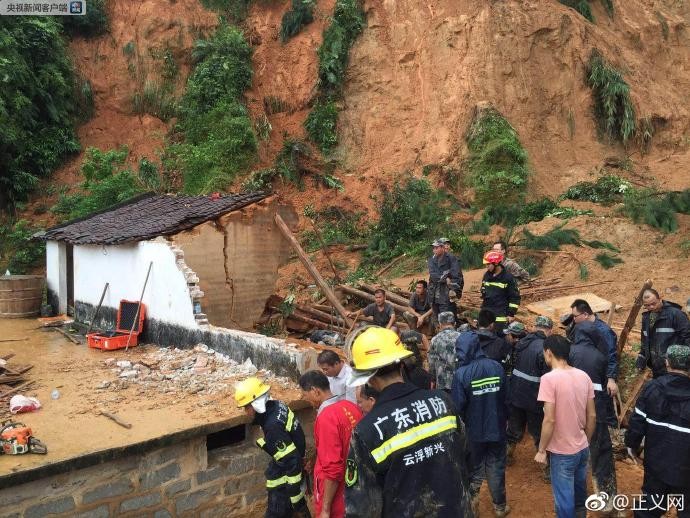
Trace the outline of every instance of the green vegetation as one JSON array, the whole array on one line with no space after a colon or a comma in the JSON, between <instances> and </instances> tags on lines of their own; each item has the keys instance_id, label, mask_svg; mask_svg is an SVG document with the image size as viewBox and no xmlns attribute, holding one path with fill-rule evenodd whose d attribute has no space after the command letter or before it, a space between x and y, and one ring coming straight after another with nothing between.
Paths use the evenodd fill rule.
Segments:
<instances>
[{"instance_id":1,"label":"green vegetation","mask_svg":"<svg viewBox=\"0 0 690 518\"><path fill-rule=\"evenodd\" d=\"M291 9L286 12L282 19L280 33L281 41L285 42L300 32L301 28L313 21L314 0L292 0Z\"/></svg>"},{"instance_id":2,"label":"green vegetation","mask_svg":"<svg viewBox=\"0 0 690 518\"><path fill-rule=\"evenodd\" d=\"M337 143L337 137L336 128L338 113L335 103L330 99L323 102L317 101L307 118L304 125L310 140L316 144L322 153L326 153L332 149Z\"/></svg>"},{"instance_id":3,"label":"green vegetation","mask_svg":"<svg viewBox=\"0 0 690 518\"><path fill-rule=\"evenodd\" d=\"M588 241L583 239L582 243L590 247L596 249L602 249L609 250L616 253L620 253L620 250L612 244L608 242L596 240Z\"/></svg>"},{"instance_id":4,"label":"green vegetation","mask_svg":"<svg viewBox=\"0 0 690 518\"><path fill-rule=\"evenodd\" d=\"M26 200L29 193L37 186L39 178L47 176L69 155L78 151L79 146L74 129L75 115L78 109L75 105L75 81L62 33L61 24L53 17L18 16L0 18L0 77L3 85L0 91L0 194L0 208L7 208L20 201Z\"/></svg>"},{"instance_id":5,"label":"green vegetation","mask_svg":"<svg viewBox=\"0 0 690 518\"><path fill-rule=\"evenodd\" d=\"M614 255L610 254L606 252L602 252L597 255L594 259L605 269L609 269L617 264L623 263L622 259Z\"/></svg>"},{"instance_id":6,"label":"green vegetation","mask_svg":"<svg viewBox=\"0 0 690 518\"><path fill-rule=\"evenodd\" d=\"M72 36L81 36L89 38L99 36L108 32L109 28L109 24L105 6L106 0L89 0L87 3L86 14L79 16L60 16L62 24L66 33Z\"/></svg>"},{"instance_id":7,"label":"green vegetation","mask_svg":"<svg viewBox=\"0 0 690 518\"><path fill-rule=\"evenodd\" d=\"M593 24L595 20L593 15L591 6L588 0L559 0L560 3L574 9L585 18Z\"/></svg>"},{"instance_id":8,"label":"green vegetation","mask_svg":"<svg viewBox=\"0 0 690 518\"><path fill-rule=\"evenodd\" d=\"M251 0L201 0L202 5L208 9L218 11L226 19L235 23L243 21L246 18Z\"/></svg>"},{"instance_id":9,"label":"green vegetation","mask_svg":"<svg viewBox=\"0 0 690 518\"><path fill-rule=\"evenodd\" d=\"M596 48L590 56L587 73L587 83L592 89L594 97L594 112L600 132L613 140L620 140L624 145L636 133L636 119L635 110L630 95L630 88L623 78L622 73L605 60Z\"/></svg>"},{"instance_id":10,"label":"green vegetation","mask_svg":"<svg viewBox=\"0 0 690 518\"><path fill-rule=\"evenodd\" d=\"M7 269L13 274L27 274L42 261L45 251L45 243L41 241L36 241L31 239L32 235L42 229L32 227L28 221L24 220L20 220L13 223L0 224L0 275L4 274Z\"/></svg>"},{"instance_id":11,"label":"green vegetation","mask_svg":"<svg viewBox=\"0 0 690 518\"><path fill-rule=\"evenodd\" d=\"M367 238L367 229L363 219L364 213L351 211L337 206L331 206L319 211L314 210L313 206L309 205L304 210L304 215L311 220L318 229L325 244L329 245L336 244L344 245L360 243ZM301 241L307 252L312 252L320 248L321 244L314 230L305 230L301 236Z\"/></svg>"},{"instance_id":12,"label":"green vegetation","mask_svg":"<svg viewBox=\"0 0 690 518\"><path fill-rule=\"evenodd\" d=\"M75 78L75 85L74 92L75 104L77 108L76 119L81 123L88 121L93 117L94 111L94 104L92 84L89 80L77 75Z\"/></svg>"},{"instance_id":13,"label":"green vegetation","mask_svg":"<svg viewBox=\"0 0 690 518\"><path fill-rule=\"evenodd\" d=\"M61 193L58 202L51 210L63 220L72 219L86 216L128 199L147 190L154 181L152 172L157 171L154 165L147 161L141 160L139 175L124 166L129 152L126 147L104 152L96 148L87 148L81 169L84 180L73 194Z\"/></svg>"},{"instance_id":14,"label":"green vegetation","mask_svg":"<svg viewBox=\"0 0 690 518\"><path fill-rule=\"evenodd\" d=\"M176 101L168 89L159 83L147 82L141 92L137 92L133 95L131 100L132 106L132 112L136 114L150 114L160 119L165 122L176 115Z\"/></svg>"},{"instance_id":15,"label":"green vegetation","mask_svg":"<svg viewBox=\"0 0 690 518\"><path fill-rule=\"evenodd\" d=\"M677 230L678 224L674 208L669 201L668 194L660 193L652 189L630 189L625 194L622 212L636 223L643 223L659 229L667 233L673 232Z\"/></svg>"},{"instance_id":16,"label":"green vegetation","mask_svg":"<svg viewBox=\"0 0 690 518\"><path fill-rule=\"evenodd\" d=\"M566 244L576 245L580 243L580 236L578 231L573 229L564 229L565 223L555 227L542 235L535 235L527 229L522 229L523 238L517 241L517 244L527 249L538 250L560 250L561 245L568 245Z\"/></svg>"},{"instance_id":17,"label":"green vegetation","mask_svg":"<svg viewBox=\"0 0 690 518\"><path fill-rule=\"evenodd\" d=\"M348 60L350 48L364 27L365 17L360 0L336 0L334 14L330 24L323 34L323 41L318 50L319 64L318 76L319 80L318 85L319 91L318 98L310 114L305 122L305 128L310 138L319 148L324 153L329 152L337 143L336 125L337 121L337 108L335 101L340 95Z\"/></svg>"},{"instance_id":18,"label":"green vegetation","mask_svg":"<svg viewBox=\"0 0 690 518\"><path fill-rule=\"evenodd\" d=\"M178 123L176 129L179 133L165 151L164 164L168 176L175 177L181 175L184 193L200 194L223 189L240 174L246 171L256 158L257 143L248 111L242 102L243 93L251 84L252 73L250 48L239 29L221 23L212 37L195 43L193 54L196 65L188 80L186 90L178 105Z\"/></svg>"},{"instance_id":19,"label":"green vegetation","mask_svg":"<svg viewBox=\"0 0 690 518\"><path fill-rule=\"evenodd\" d=\"M631 188L631 184L627 181L615 175L608 174L598 178L595 182L582 181L572 186L559 198L572 200L587 201L608 205L621 202L625 193Z\"/></svg>"},{"instance_id":20,"label":"green vegetation","mask_svg":"<svg viewBox=\"0 0 690 518\"><path fill-rule=\"evenodd\" d=\"M517 133L503 116L492 107L478 113L471 125L466 138L470 153L469 160L470 182L475 191L475 199L481 207L517 204L524 200L529 174L526 152L520 143Z\"/></svg>"}]
</instances>

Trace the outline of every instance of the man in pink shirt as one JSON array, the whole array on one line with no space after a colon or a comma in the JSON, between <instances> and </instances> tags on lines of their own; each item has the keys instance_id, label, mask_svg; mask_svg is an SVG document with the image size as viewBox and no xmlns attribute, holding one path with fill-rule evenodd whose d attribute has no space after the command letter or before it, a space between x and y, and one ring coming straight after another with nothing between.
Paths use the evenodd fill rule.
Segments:
<instances>
[{"instance_id":1,"label":"man in pink shirt","mask_svg":"<svg viewBox=\"0 0 690 518\"><path fill-rule=\"evenodd\" d=\"M541 377L538 400L544 402L544 416L539 447L535 459L538 463L547 464L547 450L549 454L551 481L557 518L582 518L586 516L585 501L587 492L586 487L587 464L589 455L589 442L595 429L596 419L593 384L589 376L584 372L568 365L570 343L565 337L552 335L544 341L544 359L552 370Z\"/></svg>"}]
</instances>

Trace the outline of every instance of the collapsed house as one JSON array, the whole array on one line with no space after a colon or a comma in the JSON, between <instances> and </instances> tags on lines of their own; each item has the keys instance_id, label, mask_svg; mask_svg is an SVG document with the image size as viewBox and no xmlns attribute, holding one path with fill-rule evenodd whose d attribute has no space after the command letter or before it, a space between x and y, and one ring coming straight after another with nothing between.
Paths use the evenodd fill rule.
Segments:
<instances>
[{"instance_id":1,"label":"collapsed house","mask_svg":"<svg viewBox=\"0 0 690 518\"><path fill-rule=\"evenodd\" d=\"M190 196L144 194L95 214L54 227L37 236L46 241L48 301L56 313L72 313L77 322L91 323L102 296L102 303L94 327L102 329L114 329L120 300L137 301L146 282L143 300L147 311L142 340L163 345L185 346L203 342L239 361L249 358L260 368L270 369L279 374L294 376L305 367L305 353L288 348L281 340L274 340L249 332L261 315L266 300L274 292L279 267L287 262L291 249L274 224L274 218L277 213L290 225L297 221L295 211L262 192L234 195Z\"/></svg>"}]
</instances>

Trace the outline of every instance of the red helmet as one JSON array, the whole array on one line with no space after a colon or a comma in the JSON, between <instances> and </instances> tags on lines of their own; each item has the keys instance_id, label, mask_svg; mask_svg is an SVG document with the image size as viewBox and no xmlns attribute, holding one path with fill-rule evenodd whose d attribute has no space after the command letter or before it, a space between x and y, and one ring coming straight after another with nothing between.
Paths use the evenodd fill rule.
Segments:
<instances>
[{"instance_id":1,"label":"red helmet","mask_svg":"<svg viewBox=\"0 0 690 518\"><path fill-rule=\"evenodd\" d=\"M501 263L504 259L504 255L500 252L493 250L486 253L483 258L483 264L494 264L496 265Z\"/></svg>"}]
</instances>

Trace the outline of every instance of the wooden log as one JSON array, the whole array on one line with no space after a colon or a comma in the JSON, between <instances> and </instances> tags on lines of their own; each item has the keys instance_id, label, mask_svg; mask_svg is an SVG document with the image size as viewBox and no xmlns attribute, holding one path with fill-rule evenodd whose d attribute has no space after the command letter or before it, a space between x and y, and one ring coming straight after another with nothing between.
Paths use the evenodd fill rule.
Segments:
<instances>
[{"instance_id":1,"label":"wooden log","mask_svg":"<svg viewBox=\"0 0 690 518\"><path fill-rule=\"evenodd\" d=\"M619 356L626 342L630 332L634 325L640 309L642 305L642 298L645 290L651 288L653 284L651 279L646 280L636 298L626 320L618 342L618 352Z\"/></svg>"},{"instance_id":2,"label":"wooden log","mask_svg":"<svg viewBox=\"0 0 690 518\"><path fill-rule=\"evenodd\" d=\"M112 420L119 425L127 429L131 429L132 428L132 424L126 422L116 415L108 412L102 411L100 411L100 415L104 416Z\"/></svg>"},{"instance_id":3,"label":"wooden log","mask_svg":"<svg viewBox=\"0 0 690 518\"><path fill-rule=\"evenodd\" d=\"M276 213L274 219L278 228L288 241L298 255L300 260L310 274L314 279L322 292L340 315L348 326L352 323L347 315L347 312L311 261L280 215Z\"/></svg>"},{"instance_id":4,"label":"wooden log","mask_svg":"<svg viewBox=\"0 0 690 518\"><path fill-rule=\"evenodd\" d=\"M395 258L390 262L382 268L375 272L375 277L379 277L380 276L384 273L388 271L396 265L400 263L403 259L407 257L405 253Z\"/></svg>"},{"instance_id":5,"label":"wooden log","mask_svg":"<svg viewBox=\"0 0 690 518\"><path fill-rule=\"evenodd\" d=\"M338 288L345 293L358 297L371 302L374 302L375 300L374 296L364 291L357 289L351 287L346 285L339 285ZM407 311L407 306L402 306L393 302L389 302L397 312L402 313Z\"/></svg>"},{"instance_id":6,"label":"wooden log","mask_svg":"<svg viewBox=\"0 0 690 518\"><path fill-rule=\"evenodd\" d=\"M309 219L312 226L326 258L334 273L334 279L336 283L340 283L341 281L340 277L336 268L331 258L327 247L324 241L321 233L314 221L315 220Z\"/></svg>"},{"instance_id":7,"label":"wooden log","mask_svg":"<svg viewBox=\"0 0 690 518\"><path fill-rule=\"evenodd\" d=\"M321 311L310 307L301 305L299 304L295 304L295 308L304 313L324 322L333 325L343 325L344 323L341 317L327 313Z\"/></svg>"},{"instance_id":8,"label":"wooden log","mask_svg":"<svg viewBox=\"0 0 690 518\"><path fill-rule=\"evenodd\" d=\"M0 342L15 342L24 341L28 340L28 337L23 337L25 338L12 338L0 339Z\"/></svg>"},{"instance_id":9,"label":"wooden log","mask_svg":"<svg viewBox=\"0 0 690 518\"><path fill-rule=\"evenodd\" d=\"M609 327L612 325L613 319L614 314L615 316L616 307L616 303L612 302L608 313L607 324Z\"/></svg>"},{"instance_id":10,"label":"wooden log","mask_svg":"<svg viewBox=\"0 0 690 518\"><path fill-rule=\"evenodd\" d=\"M619 417L619 424L624 427L627 427L628 419L628 415L634 406L640 394L645 383L650 378L651 372L647 369L644 373L640 374L632 390L628 399L621 410Z\"/></svg>"},{"instance_id":11,"label":"wooden log","mask_svg":"<svg viewBox=\"0 0 690 518\"><path fill-rule=\"evenodd\" d=\"M398 304L404 307L409 307L409 298L407 299L388 290L382 288L386 293L386 297L387 301L393 303ZM373 295L375 290L380 288L372 285L360 282L359 286L362 290L367 292Z\"/></svg>"},{"instance_id":12,"label":"wooden log","mask_svg":"<svg viewBox=\"0 0 690 518\"><path fill-rule=\"evenodd\" d=\"M331 314L334 310L332 306L323 304L310 304L310 307L317 310Z\"/></svg>"},{"instance_id":13,"label":"wooden log","mask_svg":"<svg viewBox=\"0 0 690 518\"><path fill-rule=\"evenodd\" d=\"M337 327L308 317L303 315L296 311L286 317L286 326L288 320L293 319L299 322L303 322L320 329L324 329L328 330L337 331L339 332L343 330Z\"/></svg>"},{"instance_id":14,"label":"wooden log","mask_svg":"<svg viewBox=\"0 0 690 518\"><path fill-rule=\"evenodd\" d=\"M0 393L0 398L2 398L11 394L21 389L24 389L36 382L32 380L30 380L19 384L19 385L14 386L12 389L4 391L5 392Z\"/></svg>"}]
</instances>

